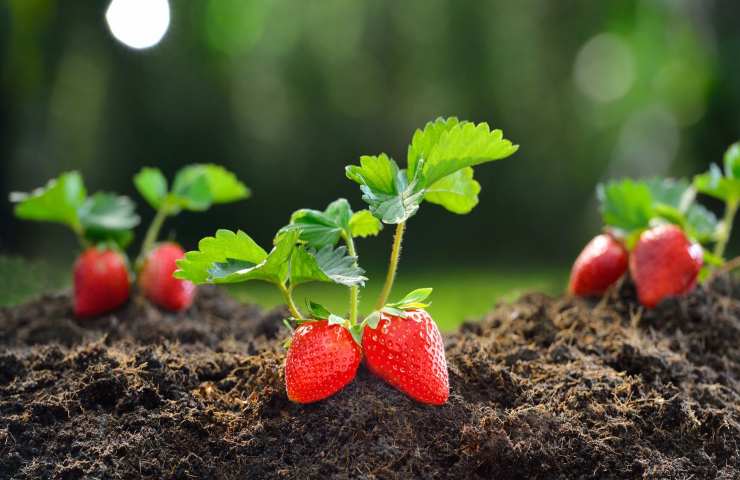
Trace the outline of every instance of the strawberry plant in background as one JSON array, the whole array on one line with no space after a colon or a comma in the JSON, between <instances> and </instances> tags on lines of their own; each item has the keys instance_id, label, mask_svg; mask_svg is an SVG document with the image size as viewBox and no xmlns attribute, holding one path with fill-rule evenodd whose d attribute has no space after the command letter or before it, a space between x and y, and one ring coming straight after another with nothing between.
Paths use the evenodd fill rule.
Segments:
<instances>
[{"instance_id":1,"label":"strawberry plant in background","mask_svg":"<svg viewBox=\"0 0 740 480\"><path fill-rule=\"evenodd\" d=\"M67 172L48 182L46 186L27 193L13 192L10 196L11 201L16 203L15 214L20 219L60 223L67 226L75 233L84 250L74 264L74 310L76 315L82 317L94 316L116 308L126 302L130 293L130 278L128 264L123 249L133 240L133 228L140 222L133 203L128 197L100 192L89 197L81 176L78 172Z\"/></svg>"},{"instance_id":2,"label":"strawberry plant in background","mask_svg":"<svg viewBox=\"0 0 740 480\"><path fill-rule=\"evenodd\" d=\"M431 289L416 289L397 302L388 303L398 266L406 224L424 201L437 204L454 213L469 213L478 202L480 185L474 178L473 166L510 156L519 148L504 138L501 130L490 130L489 126L450 118L437 120L416 131L407 152L406 168L402 168L385 153L360 157L360 164L346 167L346 176L359 185L368 210L354 211L344 198L333 202L324 210L300 209L292 215L289 224L279 230L269 252L258 245L245 233L220 230L200 241L198 251L189 252L177 264L176 278L197 283L230 283L259 280L274 284L281 293L297 326L290 341L285 366L286 389L291 400L301 403L315 402L335 394L354 379L363 354L370 371L416 400L430 404L445 404L449 393L448 375L441 335L434 321L424 309ZM372 311L360 319L360 290L367 280L358 262L356 238L376 235L384 224L396 225L385 283ZM331 312L320 304L308 300L302 313L293 298L295 288L306 282L340 283L349 289L347 314Z\"/></svg>"},{"instance_id":3,"label":"strawberry plant in background","mask_svg":"<svg viewBox=\"0 0 740 480\"><path fill-rule=\"evenodd\" d=\"M67 172L48 182L46 186L27 193L13 192L9 199L15 203L15 215L20 219L60 223L69 227L76 235L83 249L74 266L73 276L74 290L74 312L79 317L90 317L111 311L125 303L130 295L132 273L125 251L134 239L133 229L140 221L133 202L128 197L102 192L89 196L79 172ZM135 185L150 205L157 209L157 214L148 231L136 264L141 292L154 303L169 310L182 310L191 305L195 287L191 284L174 279L175 261L184 255L183 249L172 241L157 246L156 241L164 219L183 210L202 211L217 203L224 203L248 197L250 191L228 171L216 165L191 165L180 170L175 177L172 189L168 189L166 180L159 170L145 167L135 178Z\"/></svg>"},{"instance_id":4,"label":"strawberry plant in background","mask_svg":"<svg viewBox=\"0 0 740 480\"><path fill-rule=\"evenodd\" d=\"M644 181L622 180L599 185L597 191L605 232L589 242L574 263L569 284L569 293L581 296L600 296L629 270L636 287L639 300L645 307L652 308L668 297L685 294L714 269L731 267L731 262L726 264L724 255L740 200L740 144L733 144L724 155L724 172L713 164L709 172L696 176L693 181L665 179L652 179ZM715 197L725 202L725 217L719 222L714 214L696 201L697 192Z\"/></svg>"},{"instance_id":5,"label":"strawberry plant in background","mask_svg":"<svg viewBox=\"0 0 740 480\"><path fill-rule=\"evenodd\" d=\"M135 263L138 274L139 288L148 299L160 307L175 311L185 310L191 305L195 294L195 285L191 282L174 278L173 273L176 269L176 261L184 256L184 251L180 245L171 241L156 243L165 219L174 216L184 210L199 212L206 210L215 204L226 203L248 198L250 194L249 189L230 172L219 166L211 164L197 164L184 167L176 173L171 189L167 180L159 169L148 167L143 168L134 178L134 183L137 189L151 207L156 210L155 216L147 231L138 257Z\"/></svg>"}]
</instances>

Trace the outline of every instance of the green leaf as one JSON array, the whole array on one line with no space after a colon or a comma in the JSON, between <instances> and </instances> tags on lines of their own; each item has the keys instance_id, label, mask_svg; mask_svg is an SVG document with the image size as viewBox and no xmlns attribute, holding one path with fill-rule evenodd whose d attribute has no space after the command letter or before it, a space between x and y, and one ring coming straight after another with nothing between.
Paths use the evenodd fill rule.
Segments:
<instances>
[{"instance_id":1,"label":"green leaf","mask_svg":"<svg viewBox=\"0 0 740 480\"><path fill-rule=\"evenodd\" d=\"M650 191L653 203L658 204L667 205L679 209L685 204L688 196L692 196L688 182L683 179L676 180L667 178L653 178L644 182Z\"/></svg>"},{"instance_id":2,"label":"green leaf","mask_svg":"<svg viewBox=\"0 0 740 480\"><path fill-rule=\"evenodd\" d=\"M724 165L726 177L731 179L740 180L740 142L736 142L729 147L724 155Z\"/></svg>"},{"instance_id":3,"label":"green leaf","mask_svg":"<svg viewBox=\"0 0 740 480\"><path fill-rule=\"evenodd\" d=\"M292 256L296 249L296 243L298 239L298 231L285 233L278 238L274 247L264 259L258 263L249 258L237 258L230 255L225 261L213 263L208 272L208 281L214 283L235 283L253 280L259 280L283 286L289 278Z\"/></svg>"},{"instance_id":4,"label":"green leaf","mask_svg":"<svg viewBox=\"0 0 740 480\"><path fill-rule=\"evenodd\" d=\"M189 170L185 168L176 175L173 185L172 193L168 196L167 201L171 203L174 207L170 213L177 213L180 209L184 209L194 211L203 211L208 209L211 205L213 201L207 179L203 174L196 170Z\"/></svg>"},{"instance_id":5,"label":"green leaf","mask_svg":"<svg viewBox=\"0 0 740 480\"><path fill-rule=\"evenodd\" d=\"M45 187L39 188L27 193L15 192L10 194L10 201L16 203L15 210L15 215L19 218L27 220L56 222L65 224L76 230L80 228L78 211L86 199L86 192L81 175L77 172L73 171L61 174L58 178L50 180Z\"/></svg>"},{"instance_id":6,"label":"green leaf","mask_svg":"<svg viewBox=\"0 0 740 480\"><path fill-rule=\"evenodd\" d=\"M396 163L384 153L377 156L362 156L360 159L360 166L353 165L346 167L346 175L350 179L374 192L392 195L396 193L395 182L399 169Z\"/></svg>"},{"instance_id":7,"label":"green leaf","mask_svg":"<svg viewBox=\"0 0 740 480\"><path fill-rule=\"evenodd\" d=\"M186 184L194 181L197 177L202 176L207 184L211 203L227 203L250 197L251 191L241 182L236 177L233 173L218 165L212 164L196 164L185 167L178 172L175 179L173 190L177 191L178 181Z\"/></svg>"},{"instance_id":8,"label":"green leaf","mask_svg":"<svg viewBox=\"0 0 740 480\"><path fill-rule=\"evenodd\" d=\"M356 264L357 257L347 255L346 247L339 247L335 249L330 246L326 246L318 251L308 250L303 245L295 249L291 258L290 273L290 280L292 286L310 282L324 282L335 283L347 286L363 285L367 278L363 275L364 271Z\"/></svg>"},{"instance_id":9,"label":"green leaf","mask_svg":"<svg viewBox=\"0 0 740 480\"><path fill-rule=\"evenodd\" d=\"M428 122L423 129L417 129L413 134L411 143L408 148L407 159L409 174L412 175L416 172L417 161L428 158L431 153L439 143L443 133L445 133L451 130L460 123L457 117L450 117L446 119L440 117L435 120Z\"/></svg>"},{"instance_id":10,"label":"green leaf","mask_svg":"<svg viewBox=\"0 0 740 480\"><path fill-rule=\"evenodd\" d=\"M159 209L166 197L168 192L167 180L159 169L148 167L144 167L140 172L135 175L134 180L134 185L147 202L155 209Z\"/></svg>"},{"instance_id":11,"label":"green leaf","mask_svg":"<svg viewBox=\"0 0 740 480\"><path fill-rule=\"evenodd\" d=\"M331 314L328 309L321 305L312 301L308 300L306 302L307 309L313 319L328 319Z\"/></svg>"},{"instance_id":12,"label":"green leaf","mask_svg":"<svg viewBox=\"0 0 740 480\"><path fill-rule=\"evenodd\" d=\"M178 270L175 271L174 276L180 279L189 280L199 284L212 282L209 272L217 263L223 263L229 260L247 262L252 265L257 265L265 260L268 254L260 247L243 231L234 232L222 229L217 231L214 237L207 237L199 241L199 250L187 252L184 258L177 261ZM229 274L222 274L221 278L228 278ZM240 267L245 267L248 263L242 263Z\"/></svg>"},{"instance_id":13,"label":"green leaf","mask_svg":"<svg viewBox=\"0 0 740 480\"><path fill-rule=\"evenodd\" d=\"M85 238L94 243L112 242L124 248L134 239L132 230L141 220L135 212L135 205L128 197L115 195L110 193L98 192L85 201L78 211L80 222L83 228Z\"/></svg>"},{"instance_id":14,"label":"green leaf","mask_svg":"<svg viewBox=\"0 0 740 480\"><path fill-rule=\"evenodd\" d=\"M692 204L686 213L686 229L688 236L703 244L715 241L718 225L718 220L714 213L699 204Z\"/></svg>"},{"instance_id":15,"label":"green leaf","mask_svg":"<svg viewBox=\"0 0 740 480\"><path fill-rule=\"evenodd\" d=\"M728 178L723 176L722 172L717 165L712 164L709 171L703 174L698 175L694 177L694 186L699 192L727 202L734 200L740 199L740 178Z\"/></svg>"},{"instance_id":16,"label":"green leaf","mask_svg":"<svg viewBox=\"0 0 740 480\"><path fill-rule=\"evenodd\" d=\"M350 227L349 225L352 213L349 203L344 199L338 199L330 204L325 211L302 209L293 213L290 224L282 228L278 233L279 235L287 231L296 230L300 231L300 239L315 248L322 248L328 245L334 246L341 237L343 231L348 232Z\"/></svg>"},{"instance_id":17,"label":"green leaf","mask_svg":"<svg viewBox=\"0 0 740 480\"><path fill-rule=\"evenodd\" d=\"M597 196L600 202L600 208L604 224L628 233L648 227L653 214L653 202L650 188L643 182L637 182L627 179L620 181L613 181L606 184L599 184L597 188Z\"/></svg>"},{"instance_id":18,"label":"green leaf","mask_svg":"<svg viewBox=\"0 0 740 480\"><path fill-rule=\"evenodd\" d=\"M382 229L382 222L375 217L369 210L361 210L354 213L350 219L349 227L352 237L365 237L377 235Z\"/></svg>"},{"instance_id":19,"label":"green leaf","mask_svg":"<svg viewBox=\"0 0 740 480\"><path fill-rule=\"evenodd\" d=\"M375 157L361 157L361 166L348 166L346 170L348 178L359 183L363 196L363 200L369 204L371 213L383 222L390 224L397 224L405 221L416 213L423 198L424 192L419 185L420 172L409 182L405 171L399 169L396 163L385 154Z\"/></svg>"},{"instance_id":20,"label":"green leaf","mask_svg":"<svg viewBox=\"0 0 740 480\"><path fill-rule=\"evenodd\" d=\"M135 212L135 205L130 198L110 193L99 192L86 199L78 212L81 223L85 229L106 230L127 230L133 228L138 224L140 219Z\"/></svg>"},{"instance_id":21,"label":"green leaf","mask_svg":"<svg viewBox=\"0 0 740 480\"><path fill-rule=\"evenodd\" d=\"M442 206L453 213L462 214L468 213L478 204L478 195L481 189L480 185L473 177L473 169L470 167L466 167L443 178L426 189L425 200Z\"/></svg>"},{"instance_id":22,"label":"green leaf","mask_svg":"<svg viewBox=\"0 0 740 480\"><path fill-rule=\"evenodd\" d=\"M491 130L488 124L484 122L477 125L467 121L459 122L456 118L444 119L440 118L433 122L429 122L423 130L414 133L408 155L409 177L413 177L419 167L418 161L423 159L425 163L421 167L425 181L423 188L432 185L444 177L464 168L508 157L517 151L518 146L503 138L502 130Z\"/></svg>"}]
</instances>

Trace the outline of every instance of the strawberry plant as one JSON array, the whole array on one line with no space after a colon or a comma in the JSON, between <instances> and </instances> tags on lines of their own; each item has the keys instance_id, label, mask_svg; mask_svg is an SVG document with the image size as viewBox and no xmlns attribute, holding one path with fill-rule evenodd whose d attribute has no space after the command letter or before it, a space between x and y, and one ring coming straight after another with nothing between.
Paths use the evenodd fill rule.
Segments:
<instances>
[{"instance_id":1,"label":"strawberry plant","mask_svg":"<svg viewBox=\"0 0 740 480\"><path fill-rule=\"evenodd\" d=\"M719 199L725 203L724 217L717 232L714 256L719 259L723 258L727 244L731 235L734 220L740 204L740 141L730 146L724 156L724 172L713 163L709 171L694 178L693 185L698 192Z\"/></svg>"},{"instance_id":2,"label":"strawberry plant","mask_svg":"<svg viewBox=\"0 0 740 480\"><path fill-rule=\"evenodd\" d=\"M176 261L184 256L184 250L175 242L156 243L159 233L166 218L174 216L183 210L194 211L204 211L214 204L231 202L246 198L250 195L249 189L230 172L219 166L211 164L195 164L183 168L176 173L170 189L167 180L159 169L148 167L143 168L134 178L136 188L149 205L156 210L155 216L147 231L138 257L135 264L138 272L138 284L141 291L151 302L163 308L174 311L185 310L191 305L195 294L195 285L190 281L175 279L172 274L176 269Z\"/></svg>"},{"instance_id":3,"label":"strawberry plant","mask_svg":"<svg viewBox=\"0 0 740 480\"><path fill-rule=\"evenodd\" d=\"M353 380L363 354L369 369L378 376L416 400L430 404L445 404L449 393L448 375L441 335L435 323L425 310L431 289L417 289L397 302L388 302L398 267L406 224L417 212L424 201L437 204L454 213L463 214L470 212L478 202L480 185L474 178L473 166L510 156L519 148L485 123L477 124L451 118L432 121L414 134L407 153L406 168L402 168L385 153L361 157L359 165L346 166L346 176L359 185L368 210L353 211L346 199L335 200L323 210L300 209L291 216L289 224L279 230L269 252L258 245L245 232L222 230L200 241L198 250L186 253L177 263L176 278L197 283L230 283L257 280L273 283L282 294L296 327L289 343L285 366L286 389L291 400L301 403L318 401L336 393ZM360 319L360 290L367 279L359 265L355 239L377 235L384 224L396 225L384 287L371 312ZM293 299L294 289L305 283L319 281L347 286L349 295L346 315L334 313L317 303L308 300L303 312Z\"/></svg>"},{"instance_id":4,"label":"strawberry plant","mask_svg":"<svg viewBox=\"0 0 740 480\"><path fill-rule=\"evenodd\" d=\"M102 314L118 307L128 300L130 292L130 277L128 263L123 250L133 239L133 229L139 222L133 202L127 197L101 192L88 196L81 175L74 171L61 174L58 178L50 180L47 185L27 193L12 192L9 199L15 203L15 215L20 219L60 223L67 226L75 233L84 250L75 263L74 270L74 311L78 317L87 317Z\"/></svg>"},{"instance_id":5,"label":"strawberry plant","mask_svg":"<svg viewBox=\"0 0 740 480\"><path fill-rule=\"evenodd\" d=\"M605 231L589 242L574 263L569 284L569 293L581 296L600 296L628 270L635 284L640 302L650 309L667 297L684 294L689 291L714 268L723 265L725 249L730 237L733 223L740 201L740 144L733 144L724 155L724 172L714 164L708 172L695 177L692 184L685 180L653 179L644 181L622 180L599 185L597 189ZM724 219L719 223L715 215L696 201L697 192L717 198L725 202ZM714 244L713 252L706 247Z\"/></svg>"}]
</instances>

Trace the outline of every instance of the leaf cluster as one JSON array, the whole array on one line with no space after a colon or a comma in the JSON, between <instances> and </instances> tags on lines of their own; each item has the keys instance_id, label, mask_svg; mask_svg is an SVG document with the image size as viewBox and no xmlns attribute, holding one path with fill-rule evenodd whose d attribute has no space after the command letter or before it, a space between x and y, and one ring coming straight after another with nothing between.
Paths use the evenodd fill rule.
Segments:
<instances>
[{"instance_id":1,"label":"leaf cluster","mask_svg":"<svg viewBox=\"0 0 740 480\"><path fill-rule=\"evenodd\" d=\"M195 164L184 167L177 172L170 189L167 179L159 169L150 167L143 168L134 178L134 183L138 191L155 210L164 210L167 215L175 215L182 210L195 211L204 211L214 204L226 203L247 198L251 195L250 190L232 173L220 166L212 164Z\"/></svg>"},{"instance_id":2,"label":"leaf cluster","mask_svg":"<svg viewBox=\"0 0 740 480\"><path fill-rule=\"evenodd\" d=\"M363 200L368 203L370 212L384 223L393 224L404 222L416 213L423 200L437 204L454 213L461 214L469 213L477 204L480 185L474 178L473 166L505 158L517 151L518 146L505 139L501 130L491 130L487 123L476 124L452 118L439 118L414 133L407 155L407 169L401 169L395 161L384 153L374 156L362 156L359 164L346 167L346 177L360 185Z\"/></svg>"},{"instance_id":3,"label":"leaf cluster","mask_svg":"<svg viewBox=\"0 0 740 480\"><path fill-rule=\"evenodd\" d=\"M141 220L135 212L135 204L127 197L105 192L99 192L89 196L81 176L77 171L71 171L51 180L44 186L27 193L17 192L11 193L10 200L16 204L14 210L16 216L21 219L59 223L68 226L85 242L93 244L106 243L114 244L121 248L125 248L133 238L132 230Z\"/></svg>"},{"instance_id":4,"label":"leaf cluster","mask_svg":"<svg viewBox=\"0 0 740 480\"><path fill-rule=\"evenodd\" d=\"M613 232L625 238L628 246L633 245L640 233L656 222L667 222L677 224L693 239L704 244L715 241L718 224L718 220L714 214L695 201L696 192L685 179L678 180L654 178L647 180L635 180L627 179L598 184L597 195L604 224Z\"/></svg>"}]
</instances>

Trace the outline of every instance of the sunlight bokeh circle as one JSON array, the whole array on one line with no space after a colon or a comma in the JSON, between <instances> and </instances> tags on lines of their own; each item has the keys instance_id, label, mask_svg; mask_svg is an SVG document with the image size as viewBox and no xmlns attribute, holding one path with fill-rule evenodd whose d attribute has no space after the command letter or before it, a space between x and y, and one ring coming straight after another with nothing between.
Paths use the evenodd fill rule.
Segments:
<instances>
[{"instance_id":1,"label":"sunlight bokeh circle","mask_svg":"<svg viewBox=\"0 0 740 480\"><path fill-rule=\"evenodd\" d=\"M108 7L105 17L112 35L123 44L134 49L144 49L152 47L158 44L167 32L170 22L170 7L167 0L112 0Z\"/></svg>"}]
</instances>

